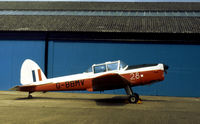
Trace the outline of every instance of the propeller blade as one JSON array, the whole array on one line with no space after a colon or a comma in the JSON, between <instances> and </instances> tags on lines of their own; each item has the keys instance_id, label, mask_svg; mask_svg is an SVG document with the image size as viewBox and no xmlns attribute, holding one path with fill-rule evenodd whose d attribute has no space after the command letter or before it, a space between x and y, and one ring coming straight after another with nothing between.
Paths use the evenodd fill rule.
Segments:
<instances>
[{"instance_id":1,"label":"propeller blade","mask_svg":"<svg viewBox=\"0 0 200 124\"><path fill-rule=\"evenodd\" d=\"M164 71L167 75L167 71L169 68L169 66L164 64Z\"/></svg>"}]
</instances>

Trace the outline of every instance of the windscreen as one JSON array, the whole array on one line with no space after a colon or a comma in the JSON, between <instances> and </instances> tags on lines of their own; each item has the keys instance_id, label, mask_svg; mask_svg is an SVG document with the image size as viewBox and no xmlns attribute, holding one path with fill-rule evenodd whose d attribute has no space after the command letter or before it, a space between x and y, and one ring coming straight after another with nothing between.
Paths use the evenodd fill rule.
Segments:
<instances>
[{"instance_id":1,"label":"windscreen","mask_svg":"<svg viewBox=\"0 0 200 124\"><path fill-rule=\"evenodd\" d=\"M120 69L122 69L126 67L128 65L122 61L120 61Z\"/></svg>"}]
</instances>

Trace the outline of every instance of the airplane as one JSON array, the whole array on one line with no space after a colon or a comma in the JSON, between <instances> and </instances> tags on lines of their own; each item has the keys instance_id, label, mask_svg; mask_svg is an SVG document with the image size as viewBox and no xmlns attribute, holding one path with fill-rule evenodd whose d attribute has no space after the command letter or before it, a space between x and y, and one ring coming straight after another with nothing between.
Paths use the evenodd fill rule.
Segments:
<instances>
[{"instance_id":1,"label":"airplane","mask_svg":"<svg viewBox=\"0 0 200 124\"><path fill-rule=\"evenodd\" d=\"M98 64L93 64L85 73L71 75L47 79L38 64L32 60L26 59L23 63L21 67L21 73L20 78L21 86L16 86L10 89L11 90L28 92L28 98L32 98L31 93L35 92L60 91L73 91L77 90L82 91L80 90L95 91L100 91L118 89L124 88L128 96L129 96L128 101L131 103L137 103L140 98L138 94L133 92L132 87L143 85L151 84L155 82L162 81L164 80L164 73L168 71L168 66L164 64L150 64L136 65L130 66L119 60L117 61L109 61L104 63Z\"/></svg>"}]
</instances>

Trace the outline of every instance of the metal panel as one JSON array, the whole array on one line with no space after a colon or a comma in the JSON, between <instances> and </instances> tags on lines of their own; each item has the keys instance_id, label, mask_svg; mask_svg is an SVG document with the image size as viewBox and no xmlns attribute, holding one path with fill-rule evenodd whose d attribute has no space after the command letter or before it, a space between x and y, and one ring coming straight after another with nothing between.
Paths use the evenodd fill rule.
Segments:
<instances>
[{"instance_id":1,"label":"metal panel","mask_svg":"<svg viewBox=\"0 0 200 124\"><path fill-rule=\"evenodd\" d=\"M122 43L86 42L57 42L51 41L49 44L49 60L48 71L49 77L53 77L66 75L84 72L88 67L95 63L99 63L107 61L117 60L121 60L125 62L130 65L144 64L155 63L164 63L170 66L166 79L162 82L153 84L153 85L132 88L137 92L141 94L148 95L153 95L176 96L187 96L200 97L200 90L199 92L200 85L200 77L199 79L200 69L199 65L200 61L200 55L199 53L200 45L180 45L158 44L142 44L126 43ZM124 90L113 90L111 91L105 91L105 93L114 93L118 94L125 93Z\"/></svg>"},{"instance_id":2,"label":"metal panel","mask_svg":"<svg viewBox=\"0 0 200 124\"><path fill-rule=\"evenodd\" d=\"M43 41L32 41L34 40L28 41L23 40L25 41L19 40L21 41L11 40L0 40L0 86L1 84L0 90L7 90L12 87L16 85L21 85L20 82L20 72L21 66L24 60L29 58L37 62L41 67L44 71L44 54L45 42Z\"/></svg>"}]
</instances>

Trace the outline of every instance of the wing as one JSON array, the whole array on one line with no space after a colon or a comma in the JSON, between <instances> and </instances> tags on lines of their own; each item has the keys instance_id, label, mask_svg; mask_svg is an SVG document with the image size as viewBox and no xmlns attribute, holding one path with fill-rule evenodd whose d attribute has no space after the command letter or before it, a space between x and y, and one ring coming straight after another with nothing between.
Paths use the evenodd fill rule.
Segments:
<instances>
[{"instance_id":1,"label":"wing","mask_svg":"<svg viewBox=\"0 0 200 124\"><path fill-rule=\"evenodd\" d=\"M96 91L109 90L122 88L124 87L129 83L128 80L127 80L118 74L116 73L111 73L103 75L97 77L93 79L92 78L92 83L93 91Z\"/></svg>"}]
</instances>

